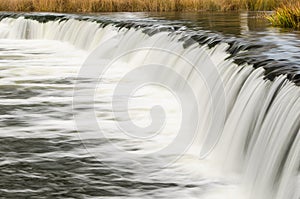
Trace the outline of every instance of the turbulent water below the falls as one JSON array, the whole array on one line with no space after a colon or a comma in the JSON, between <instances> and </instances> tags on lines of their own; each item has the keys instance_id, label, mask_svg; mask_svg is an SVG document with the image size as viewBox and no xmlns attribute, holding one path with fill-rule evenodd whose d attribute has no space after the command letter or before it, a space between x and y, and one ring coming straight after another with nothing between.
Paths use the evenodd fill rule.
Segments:
<instances>
[{"instance_id":1,"label":"turbulent water below the falls","mask_svg":"<svg viewBox=\"0 0 300 199\"><path fill-rule=\"evenodd\" d=\"M264 22L258 22L254 15L242 13L231 15L177 15L170 13L164 15L151 13L84 15L0 13L0 32L0 154L0 195L5 198L41 198L46 197L69 198L188 198L211 199L300 199L300 89L299 56L300 42L298 33L282 33L278 30L269 28ZM198 21L191 21L197 17Z\"/></svg>"}]
</instances>

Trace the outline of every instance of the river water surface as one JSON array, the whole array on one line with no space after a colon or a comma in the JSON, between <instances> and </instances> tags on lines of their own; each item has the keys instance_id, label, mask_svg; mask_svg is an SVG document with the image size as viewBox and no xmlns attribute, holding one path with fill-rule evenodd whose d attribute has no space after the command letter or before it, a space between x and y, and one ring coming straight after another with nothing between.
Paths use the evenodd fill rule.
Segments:
<instances>
[{"instance_id":1,"label":"river water surface","mask_svg":"<svg viewBox=\"0 0 300 199\"><path fill-rule=\"evenodd\" d=\"M228 198L232 199L251 198L256 198L253 194L243 195L243 191L240 185L244 183L242 172L221 175L204 162L191 154L187 155L165 168L165 162L173 156L146 156L141 158L140 162L129 162L125 161L111 149L106 138L80 138L73 115L84 114L84 107L79 110L72 110L74 88L79 70L91 51L79 48L67 39L61 41L48 39L37 38L30 40L17 36L20 31L9 36L5 35L8 28L7 22L0 22L0 92L0 125L1 129L0 138L0 196L4 198L202 198ZM250 52L251 57L265 57L291 67L294 74L300 74L293 67L299 67L300 59L300 35L297 31L285 30L271 27L258 13L113 13L91 14L87 16L98 17L113 21L124 21L128 23L134 22L142 24L151 24L155 26L179 26L185 31L202 31L212 35L217 35L223 39L247 44L252 42L263 46ZM118 81L122 69L105 78L104 90L98 92L95 100L96 114L99 123L107 134L113 144L134 153L145 153L168 145L180 123L180 109L170 93L164 91L160 88L150 87L137 93L131 105L133 121L142 125L149 123L149 117L148 113L153 104L161 104L166 107L169 120L163 135L149 140L129 139L123 138L122 134L113 123L119 119L113 117L110 101L113 84ZM293 190L292 199L297 199L297 193ZM94 151L102 155L95 157ZM294 148L295 154L300 153ZM278 195L287 192L283 191Z\"/></svg>"}]
</instances>

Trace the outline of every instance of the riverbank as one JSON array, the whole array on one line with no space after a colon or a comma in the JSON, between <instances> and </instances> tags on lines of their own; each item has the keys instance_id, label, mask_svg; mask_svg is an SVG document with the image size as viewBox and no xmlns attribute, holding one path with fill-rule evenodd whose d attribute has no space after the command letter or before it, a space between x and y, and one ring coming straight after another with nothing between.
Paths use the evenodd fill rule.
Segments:
<instances>
[{"instance_id":1,"label":"riverbank","mask_svg":"<svg viewBox=\"0 0 300 199\"><path fill-rule=\"evenodd\" d=\"M191 11L210 10L215 11L244 10L273 10L280 5L284 4L292 1L284 0L0 0L0 11L11 11L34 12L62 12L66 13L83 12L126 12L124 11L133 12L152 12L175 11ZM293 3L300 2L300 0L292 0Z\"/></svg>"}]
</instances>

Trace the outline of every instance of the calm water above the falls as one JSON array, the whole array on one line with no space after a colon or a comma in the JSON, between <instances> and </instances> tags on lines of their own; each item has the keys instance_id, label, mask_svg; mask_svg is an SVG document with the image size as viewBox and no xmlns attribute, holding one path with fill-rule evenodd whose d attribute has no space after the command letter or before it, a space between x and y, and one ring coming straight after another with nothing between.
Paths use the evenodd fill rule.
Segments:
<instances>
[{"instance_id":1,"label":"calm water above the falls","mask_svg":"<svg viewBox=\"0 0 300 199\"><path fill-rule=\"evenodd\" d=\"M218 12L216 13L212 12L188 13L190 12L176 13L172 12L170 13L108 13L108 15L120 20L139 21L157 24L182 25L195 30L205 30L210 32L219 33L229 38L237 38L250 43L258 43L266 46L258 51L260 54L264 54L276 60L284 59L293 62L300 63L300 32L287 29L272 27L271 25L263 16L266 12Z\"/></svg>"},{"instance_id":2,"label":"calm water above the falls","mask_svg":"<svg viewBox=\"0 0 300 199\"><path fill-rule=\"evenodd\" d=\"M120 30L112 25L101 28L96 24L86 21L69 20L44 24L22 18L15 19L5 18L0 21L0 195L4 198L183 198L208 199L298 199L300 195L299 185L300 121L300 88L280 77L272 81L265 80L262 68L255 69L248 65L239 66L227 60L226 41L236 40L242 43L253 43L263 45L259 48L250 50L251 56L264 56L278 61L284 65L300 66L300 32L273 28L257 13L115 13L89 14L89 16L128 23L135 22L143 24L184 26L183 32L189 33L193 30L203 30L206 34L214 33L225 39L213 49L195 47L183 48L177 37L168 33L158 33L151 37L140 31L133 30L129 31ZM152 107L158 104L164 108L167 119L159 135L150 133L147 139L134 137L123 132L116 123L128 122L117 115L111 102L116 85L128 70L143 64L151 64L153 60L160 66L169 65L183 76L187 76L199 102L200 117L199 132L185 155L171 154L163 155L155 152L169 145L175 139L180 128L183 113L179 98L167 89L158 85L138 88L128 103L131 120L138 126L146 127L154 120L149 113ZM93 112L104 135L99 136L92 127L92 122L86 113L91 107L84 101L74 105L74 91L85 92L86 87L75 88L76 83L83 81L82 86L97 80L90 78L77 78L82 66L97 45L100 44L98 61L103 65L108 61L114 61L106 76L101 77L102 84L94 90L93 103ZM178 56L149 50L157 48L171 51L189 58L196 65L204 65L212 62L220 73L220 77L224 83L226 113L224 121L211 120L215 104L209 100L210 95L221 98L216 83L214 92L210 93L203 82L193 75L194 69L188 70ZM210 124L222 126L222 134L210 156L200 159L200 146L204 145L201 140L209 136ZM157 76L165 75L166 83L178 86L178 81L167 74L157 71ZM128 154L145 154L134 161L124 158L124 153L114 149L119 148ZM121 105L124 96L118 93L116 103L119 112L124 112ZM148 50L122 57L122 53L134 52L142 47ZM123 84L135 83L135 78L128 78ZM188 121L192 121L196 109L191 111ZM81 127L77 124L76 117L80 118ZM206 61L206 53L212 61Z\"/></svg>"}]
</instances>

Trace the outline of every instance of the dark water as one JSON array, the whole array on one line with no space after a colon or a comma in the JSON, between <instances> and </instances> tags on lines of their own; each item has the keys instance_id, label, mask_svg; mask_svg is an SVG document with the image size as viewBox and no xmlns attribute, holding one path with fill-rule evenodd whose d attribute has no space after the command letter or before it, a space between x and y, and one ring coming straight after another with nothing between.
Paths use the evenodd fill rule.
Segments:
<instances>
[{"instance_id":1,"label":"dark water","mask_svg":"<svg viewBox=\"0 0 300 199\"><path fill-rule=\"evenodd\" d=\"M7 198L142 198L201 198L205 193L229 186L227 182L216 178L208 179L190 170L175 166L168 169L161 169L164 159L163 157L145 157L145 165L136 167L125 162L120 162L116 159L110 159L109 154L102 160L97 159L87 151L78 136L73 119L72 104L73 87L78 69L86 57L86 53L60 42L0 40L0 125L1 129L0 142L0 197ZM251 54L251 56L266 56L287 65L293 65L297 67L300 62L300 36L299 32L271 27L269 23L259 15L262 13L240 13L125 13L103 14L105 17L120 20L163 25L175 25L184 26L192 30L203 30L222 35L225 39L237 40L241 42L262 44L263 46ZM90 141L105 151L106 145L105 140ZM114 164L114 168L107 166L107 162Z\"/></svg>"},{"instance_id":2,"label":"dark water","mask_svg":"<svg viewBox=\"0 0 300 199\"><path fill-rule=\"evenodd\" d=\"M264 15L271 14L270 12L206 12L193 13L186 12L182 13L123 13L107 14L117 19L125 19L131 21L141 21L149 23L154 23L184 26L194 30L204 30L210 32L221 34L225 37L242 42L264 44L264 48L258 49L259 53L266 55L273 59L279 60L283 60L296 63L300 63L300 58L299 54L300 50L300 32L295 30L272 27L270 23L264 18Z\"/></svg>"}]
</instances>

